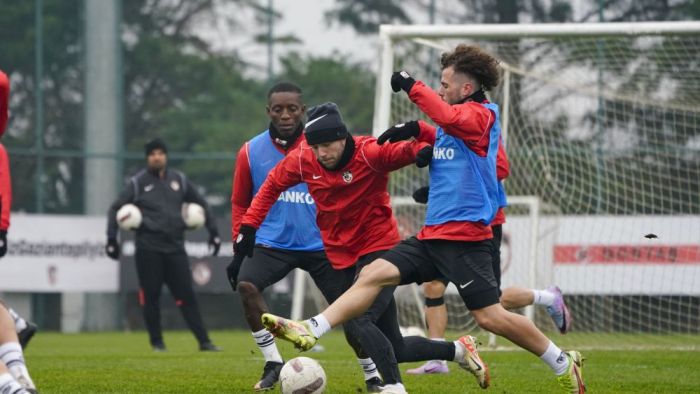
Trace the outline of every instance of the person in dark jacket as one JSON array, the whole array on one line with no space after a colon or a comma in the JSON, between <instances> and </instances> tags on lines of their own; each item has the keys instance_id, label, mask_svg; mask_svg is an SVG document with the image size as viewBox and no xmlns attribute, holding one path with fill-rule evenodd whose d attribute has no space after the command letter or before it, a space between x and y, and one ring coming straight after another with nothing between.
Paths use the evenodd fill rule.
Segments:
<instances>
[{"instance_id":1,"label":"person in dark jacket","mask_svg":"<svg viewBox=\"0 0 700 394\"><path fill-rule=\"evenodd\" d=\"M221 242L209 206L183 173L167 168L167 147L161 139L157 138L145 144L147 167L133 176L120 196L111 206L108 213L108 221L106 254L113 259L118 259L120 248L117 240L118 226L115 212L127 202L136 205L142 213L142 222L135 234L135 260L140 287L139 300L142 307L151 345L154 351L166 351L162 335L159 302L163 282L167 285L188 326L198 341L200 351L219 351L220 349L212 343L204 326L194 292L188 258L184 246L184 232L186 228L182 215L182 204L186 202L196 203L204 207L206 214L206 227L210 234L209 243L215 257L218 253Z\"/></svg>"}]
</instances>

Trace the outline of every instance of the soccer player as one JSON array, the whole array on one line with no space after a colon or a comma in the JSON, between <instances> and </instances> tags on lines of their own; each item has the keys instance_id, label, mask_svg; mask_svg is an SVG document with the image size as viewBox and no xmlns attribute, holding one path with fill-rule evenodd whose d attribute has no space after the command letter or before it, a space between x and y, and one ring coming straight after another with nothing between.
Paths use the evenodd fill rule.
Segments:
<instances>
[{"instance_id":1,"label":"soccer player","mask_svg":"<svg viewBox=\"0 0 700 394\"><path fill-rule=\"evenodd\" d=\"M152 348L157 352L167 351L162 336L160 317L160 296L163 283L167 285L188 326L198 341L200 351L219 351L220 349L212 343L202 321L192 284L192 277L187 255L184 246L184 233L186 228L182 215L182 203L187 202L194 202L204 207L206 214L206 226L209 233L209 245L213 250L213 256L217 255L221 244L217 228L207 203L186 176L181 172L167 168L167 147L163 141L157 138L145 144L145 152L147 167L131 178L127 186L117 200L111 205L108 215L106 254L114 260L119 258L119 244L117 240L118 226L116 219L116 211L123 205L129 203L135 204L142 212L143 220L135 235L135 262L140 285L139 297Z\"/></svg>"},{"instance_id":2,"label":"soccer player","mask_svg":"<svg viewBox=\"0 0 700 394\"><path fill-rule=\"evenodd\" d=\"M36 325L25 321L10 308L0 301L0 361L0 392L14 394L36 392L35 386L28 372L23 355L23 349L36 331ZM0 258L7 253L7 233L10 223L11 197L11 185L8 156L4 146L0 143ZM0 137L5 132L9 116L9 95L10 89L8 77L0 69Z\"/></svg>"},{"instance_id":3,"label":"soccer player","mask_svg":"<svg viewBox=\"0 0 700 394\"><path fill-rule=\"evenodd\" d=\"M13 319L4 304L0 303L0 362L0 393L36 393L36 388L29 374L25 361L22 348L15 330L15 324Z\"/></svg>"},{"instance_id":4,"label":"soccer player","mask_svg":"<svg viewBox=\"0 0 700 394\"><path fill-rule=\"evenodd\" d=\"M278 380L283 361L272 336L261 323L261 315L269 310L262 296L264 289L279 281L296 267L308 272L327 301L331 303L351 285L346 271L352 268L336 271L326 257L318 227L315 222L316 208L305 184L301 183L291 188L272 206L270 215L261 224L255 240L255 252L252 258L244 258L244 254L236 254L226 272L233 289L239 291L246 319L254 339L266 361L261 378L254 386L255 391L271 389ZM306 109L300 88L295 84L285 82L274 85L268 92L267 114L270 120L269 128L243 145L237 156L232 191L232 240L236 240L242 219L252 200L273 167L305 140L303 119ZM378 392L381 381L375 365L362 351L357 341L348 336L348 341L355 350L364 375L368 392Z\"/></svg>"},{"instance_id":5,"label":"soccer player","mask_svg":"<svg viewBox=\"0 0 700 394\"><path fill-rule=\"evenodd\" d=\"M570 328L571 317L559 287L553 286L542 290L511 287L504 289L500 295L500 303L506 309L512 310L535 304L545 306L548 313L561 334L566 334ZM428 329L428 337L437 340L444 340L447 323L447 309L444 303L444 295L448 281L445 277L423 284L425 300L425 316ZM494 251L493 268L499 288L501 283L500 273L500 249L502 237L502 225L505 221L505 211L506 202L505 197L501 202L495 218L491 223L493 234ZM425 374L437 374L450 372L447 363L442 360L431 360L418 367L407 370L408 374L418 375ZM502 143L499 143L499 149L497 157L497 177L499 181L499 189L503 189L502 181L509 175L509 163ZM414 200L419 203L426 204L428 200L429 188L426 186L416 190L413 195ZM488 103L484 96L483 104ZM416 123L413 127L419 127Z\"/></svg>"},{"instance_id":6,"label":"soccer player","mask_svg":"<svg viewBox=\"0 0 700 394\"><path fill-rule=\"evenodd\" d=\"M437 129L422 121L417 135L414 128L394 126L378 138L378 142L395 142L412 138L434 144L433 158L430 164L430 191L424 227L416 236L405 240L361 271L354 285L322 313L305 322L295 322L273 316L263 316L264 323L278 335L304 348L314 345L318 338L335 326L365 312L384 288L402 284L431 281L443 275L455 284L465 304L480 327L501 336L536 355L553 370L561 387L568 393L582 393L586 390L581 376L582 356L578 351L564 352L539 331L535 325L526 317L507 311L499 302L498 285L493 268L492 223L501 200L496 173L496 160L500 131L498 108L493 104L482 104L485 91L497 85L500 77L498 61L478 47L458 45L453 52L444 53L441 58L442 71L439 95L404 71L392 74L392 89L396 92L404 90L415 104L438 125Z\"/></svg>"},{"instance_id":7,"label":"soccer player","mask_svg":"<svg viewBox=\"0 0 700 394\"><path fill-rule=\"evenodd\" d=\"M269 174L243 218L238 237L234 246L237 254L253 254L257 230L281 192L304 181L317 206L316 219L327 256L336 269L348 272L352 279L369 263L399 242L398 228L390 204L390 198L387 191L388 173L413 163L426 166L433 149L427 144L414 141L378 146L374 137L357 137L349 135L335 104L326 104L310 112L305 131L306 143L288 154ZM399 330L396 307L393 296L394 286L382 290L378 297L369 301L366 313L345 323L345 328L358 338L363 348L375 362L385 384L384 391L405 392L401 379L397 362L419 361L437 358L455 361L472 373L479 374L482 386L489 384L485 366L480 360L472 337L463 337L454 342L436 342L420 337L402 337ZM268 314L263 314L263 324L274 333L278 328L265 319ZM313 319L310 323L320 330L331 328L318 326ZM308 350L311 346L299 344L300 349Z\"/></svg>"}]
</instances>

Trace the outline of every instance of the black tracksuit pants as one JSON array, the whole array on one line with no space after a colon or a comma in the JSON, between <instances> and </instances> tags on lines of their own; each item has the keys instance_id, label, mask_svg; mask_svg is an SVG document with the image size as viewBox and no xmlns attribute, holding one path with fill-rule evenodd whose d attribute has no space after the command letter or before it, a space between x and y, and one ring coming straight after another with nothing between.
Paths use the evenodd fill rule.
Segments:
<instances>
[{"instance_id":1,"label":"black tracksuit pants","mask_svg":"<svg viewBox=\"0 0 700 394\"><path fill-rule=\"evenodd\" d=\"M385 287L379 294L369 309L362 315L345 323L343 328L352 336L359 339L360 345L374 361L386 385L401 382L401 378L398 363L431 360L453 360L455 354L454 343L447 341L437 341L417 336L402 337L400 330L397 309L394 297L395 287ZM365 266L383 255L386 251L379 251L362 256L356 264L356 274Z\"/></svg>"},{"instance_id":2,"label":"black tracksuit pants","mask_svg":"<svg viewBox=\"0 0 700 394\"><path fill-rule=\"evenodd\" d=\"M152 345L163 345L162 331L160 319L160 298L163 282L167 285L188 326L200 344L210 342L208 335L203 323L193 289L192 276L187 255L183 252L169 253L159 252L137 248L135 255L136 266L140 285L140 303L143 309L144 318Z\"/></svg>"}]
</instances>

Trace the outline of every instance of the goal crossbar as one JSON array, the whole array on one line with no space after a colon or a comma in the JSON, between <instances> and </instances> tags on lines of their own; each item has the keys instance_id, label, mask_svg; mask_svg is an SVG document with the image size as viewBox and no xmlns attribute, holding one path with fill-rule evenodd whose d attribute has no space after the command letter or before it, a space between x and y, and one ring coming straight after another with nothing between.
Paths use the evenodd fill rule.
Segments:
<instances>
[{"instance_id":1,"label":"goal crossbar","mask_svg":"<svg viewBox=\"0 0 700 394\"><path fill-rule=\"evenodd\" d=\"M391 92L387 88L394 64L394 54L390 49L397 39L408 39L421 40L423 44L440 50L441 44L428 40L457 38L490 39L496 38L505 39L540 38L573 37L635 36L640 35L660 36L669 35L700 35L700 21L672 21L670 22L630 22L608 23L562 23L540 24L483 24L461 25L381 25L379 31L380 64L376 81L373 132L376 136L390 126L390 118ZM579 86L571 86L576 89L583 89Z\"/></svg>"}]
</instances>

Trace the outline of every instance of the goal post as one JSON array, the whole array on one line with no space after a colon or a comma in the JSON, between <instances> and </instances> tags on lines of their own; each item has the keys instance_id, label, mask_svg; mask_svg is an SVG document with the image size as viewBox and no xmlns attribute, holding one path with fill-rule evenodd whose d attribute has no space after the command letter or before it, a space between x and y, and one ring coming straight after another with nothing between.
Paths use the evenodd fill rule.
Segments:
<instances>
[{"instance_id":1,"label":"goal post","mask_svg":"<svg viewBox=\"0 0 700 394\"><path fill-rule=\"evenodd\" d=\"M376 136L393 124L419 119L428 120L403 92L393 93L390 87L391 72L404 69L433 88L439 87L439 55L461 43L478 45L499 59L503 72L500 85L486 95L500 107L503 136L511 164L511 174L505 183L510 203L505 231L534 245L527 256L513 256L528 268L516 276L518 286L542 288L555 283L564 291L575 318L573 332L564 338L575 345L602 347L688 346L688 342L699 343L700 319L700 22L646 22L642 23L388 26L380 26L380 48L373 129ZM402 236L412 236L423 221L424 209L411 202L412 191L428 184L427 171L409 167L392 174L390 191ZM554 331L543 308L533 308L530 315L543 330ZM415 291L396 293L398 304L415 303ZM423 321L413 317L412 324L421 325Z\"/></svg>"}]
</instances>

